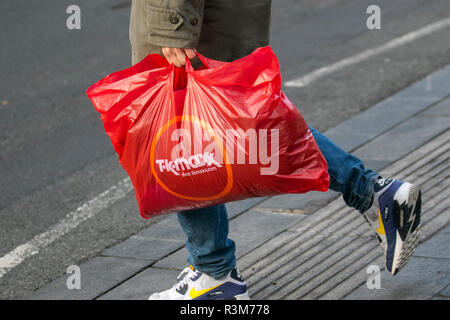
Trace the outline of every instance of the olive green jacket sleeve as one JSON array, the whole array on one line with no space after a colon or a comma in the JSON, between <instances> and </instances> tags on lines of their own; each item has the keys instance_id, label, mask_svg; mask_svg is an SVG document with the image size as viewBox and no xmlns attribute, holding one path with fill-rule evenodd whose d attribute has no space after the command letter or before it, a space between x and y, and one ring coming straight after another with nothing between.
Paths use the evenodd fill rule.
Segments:
<instances>
[{"instance_id":1,"label":"olive green jacket sleeve","mask_svg":"<svg viewBox=\"0 0 450 320\"><path fill-rule=\"evenodd\" d=\"M154 46L166 47L193 48L197 47L200 38L204 9L204 0L133 0L131 16L131 22L134 26L134 32L144 38L147 43Z\"/></svg>"}]
</instances>

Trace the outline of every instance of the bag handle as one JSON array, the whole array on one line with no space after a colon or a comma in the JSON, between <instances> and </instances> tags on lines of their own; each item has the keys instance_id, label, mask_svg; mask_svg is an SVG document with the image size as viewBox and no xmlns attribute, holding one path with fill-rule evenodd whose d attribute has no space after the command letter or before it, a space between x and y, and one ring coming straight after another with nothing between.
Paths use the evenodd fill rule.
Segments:
<instances>
[{"instance_id":1,"label":"bag handle","mask_svg":"<svg viewBox=\"0 0 450 320\"><path fill-rule=\"evenodd\" d=\"M195 50L194 51L194 52L196 56L197 57L192 59L193 63L194 61L194 65L198 65L195 69L193 65L192 64L191 59L189 59L186 54L186 71L189 72L193 71L198 68L201 67L198 62L198 60L200 61L202 65L206 68L210 68L208 61L208 59L199 53ZM196 58L197 58L198 58L197 63L195 63Z\"/></svg>"},{"instance_id":2,"label":"bag handle","mask_svg":"<svg viewBox=\"0 0 450 320\"><path fill-rule=\"evenodd\" d=\"M228 64L228 62L217 60L211 59L204 56L199 53L195 50L194 51L194 52L196 56L200 61L203 65L202 70L204 69L208 69L217 68L222 66L226 64ZM190 59L187 58L187 55L186 58L186 71L189 72L195 71L198 68L194 68Z\"/></svg>"}]
</instances>

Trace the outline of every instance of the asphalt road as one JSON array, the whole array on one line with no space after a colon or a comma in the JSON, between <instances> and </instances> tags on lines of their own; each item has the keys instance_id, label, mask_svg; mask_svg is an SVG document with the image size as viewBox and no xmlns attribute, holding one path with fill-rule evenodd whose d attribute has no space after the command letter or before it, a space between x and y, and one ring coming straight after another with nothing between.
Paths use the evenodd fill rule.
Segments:
<instances>
[{"instance_id":1,"label":"asphalt road","mask_svg":"<svg viewBox=\"0 0 450 320\"><path fill-rule=\"evenodd\" d=\"M130 51L128 37L129 1L119 0L72 1L58 0L3 0L0 6L0 258L34 237L45 232L64 217L126 177L104 131L98 115L85 94L87 87L107 74L130 65ZM273 2L271 44L280 61L283 80L291 80L355 55L367 49L379 47L391 40L450 16L450 0L319 0L286 0ZM322 131L330 128L450 63L450 28L446 27L410 42L336 71L302 88L285 87L285 92L297 106L309 123ZM80 263L159 219L148 221L140 218L132 191L125 198L100 212L53 242L0 277L0 298L19 298L64 273L68 265ZM66 25L66 7L77 3L81 8L82 30L67 30ZM366 26L367 8L372 3L381 7L381 30L369 30Z\"/></svg>"}]
</instances>

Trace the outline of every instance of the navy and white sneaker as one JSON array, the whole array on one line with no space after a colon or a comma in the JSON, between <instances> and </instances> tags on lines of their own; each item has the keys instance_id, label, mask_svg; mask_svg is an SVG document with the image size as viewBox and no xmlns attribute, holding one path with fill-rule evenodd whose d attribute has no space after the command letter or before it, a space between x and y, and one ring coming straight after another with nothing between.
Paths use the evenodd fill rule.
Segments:
<instances>
[{"instance_id":1,"label":"navy and white sneaker","mask_svg":"<svg viewBox=\"0 0 450 320\"><path fill-rule=\"evenodd\" d=\"M399 180L378 178L374 184L374 198L371 208L363 213L370 224L374 227L381 245L385 254L387 271L394 275L403 267L404 267L413 253L419 241L419 231L421 211L421 192L418 186Z\"/></svg>"},{"instance_id":2,"label":"navy and white sneaker","mask_svg":"<svg viewBox=\"0 0 450 320\"><path fill-rule=\"evenodd\" d=\"M183 270L177 278L180 281L171 288L164 291L152 294L149 298L149 300L250 300L245 282L238 270L235 268L229 272L227 276L222 279L217 280L205 273L199 271L190 265Z\"/></svg>"}]
</instances>

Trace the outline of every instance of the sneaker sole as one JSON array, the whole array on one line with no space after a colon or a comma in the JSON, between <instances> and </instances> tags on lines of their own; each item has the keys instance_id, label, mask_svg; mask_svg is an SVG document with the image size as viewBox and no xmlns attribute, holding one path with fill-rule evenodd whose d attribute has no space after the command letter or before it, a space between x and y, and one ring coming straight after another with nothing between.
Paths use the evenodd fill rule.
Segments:
<instances>
[{"instance_id":1,"label":"sneaker sole","mask_svg":"<svg viewBox=\"0 0 450 320\"><path fill-rule=\"evenodd\" d=\"M421 199L421 192L419 187L405 182L400 187L395 194L394 199L396 208L395 213L397 226L396 245L394 253L394 257L391 270L392 275L397 274L407 263L414 252L418 244L420 236Z\"/></svg>"}]
</instances>

